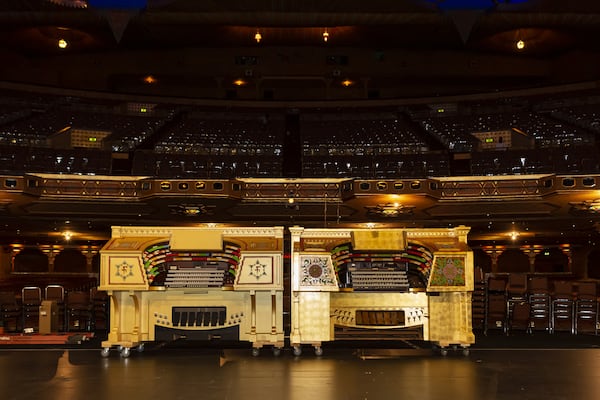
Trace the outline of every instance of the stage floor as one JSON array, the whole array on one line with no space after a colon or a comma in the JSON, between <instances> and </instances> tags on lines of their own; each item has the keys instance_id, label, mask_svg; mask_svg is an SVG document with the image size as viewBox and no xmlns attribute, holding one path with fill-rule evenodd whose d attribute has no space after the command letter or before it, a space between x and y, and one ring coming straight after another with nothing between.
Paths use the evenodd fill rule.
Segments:
<instances>
[{"instance_id":1,"label":"stage floor","mask_svg":"<svg viewBox=\"0 0 600 400\"><path fill-rule=\"evenodd\" d=\"M324 347L324 355L318 358L307 348L300 357L293 356L290 349L286 349L276 358L265 348L257 358L252 356L249 348L232 348L222 349L203 346L147 346L143 353L132 352L130 358L121 358L115 349L107 358L101 358L99 349L88 345L70 348L0 347L0 391L3 400L110 399L144 400L157 399L218 399L347 400L401 399L478 400L526 399L561 400L596 400L600 391L600 351L592 345L575 348L519 348L484 346L474 346L467 357L458 352L442 356L422 348L363 348L336 346Z\"/></svg>"}]
</instances>

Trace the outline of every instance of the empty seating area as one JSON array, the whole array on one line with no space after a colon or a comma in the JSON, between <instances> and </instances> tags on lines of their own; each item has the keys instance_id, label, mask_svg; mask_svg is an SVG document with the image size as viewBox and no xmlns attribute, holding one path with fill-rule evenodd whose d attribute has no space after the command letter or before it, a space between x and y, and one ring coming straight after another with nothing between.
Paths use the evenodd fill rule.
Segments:
<instances>
[{"instance_id":1,"label":"empty seating area","mask_svg":"<svg viewBox=\"0 0 600 400\"><path fill-rule=\"evenodd\" d=\"M469 133L474 132L470 118L462 116L458 117L430 117L419 121L424 130L428 132L439 140L447 148L449 152L471 152L477 149L478 140Z\"/></svg>"},{"instance_id":2,"label":"empty seating area","mask_svg":"<svg viewBox=\"0 0 600 400\"><path fill-rule=\"evenodd\" d=\"M485 315L483 323L483 329L485 334L496 329L505 334L517 331L532 333L540 330L551 334L561 332L572 334L598 334L599 325L598 314L599 308L598 285L596 281L571 280L557 278L553 279L546 276L532 275L514 273L516 274L489 274L485 279L486 286L485 293Z\"/></svg>"},{"instance_id":3,"label":"empty seating area","mask_svg":"<svg viewBox=\"0 0 600 400\"><path fill-rule=\"evenodd\" d=\"M590 103L565 106L554 108L550 111L553 117L566 121L573 125L596 132L600 132L600 99L596 98L589 99Z\"/></svg>"},{"instance_id":4,"label":"empty seating area","mask_svg":"<svg viewBox=\"0 0 600 400\"><path fill-rule=\"evenodd\" d=\"M149 175L167 178L189 177L194 178L276 177L282 176L282 155L284 128L284 121L281 115L270 116L262 112L246 113L196 111L183 112L175 121L154 137L154 145L152 151L137 151L134 158L133 175Z\"/></svg>"},{"instance_id":5,"label":"empty seating area","mask_svg":"<svg viewBox=\"0 0 600 400\"><path fill-rule=\"evenodd\" d=\"M80 108L66 107L55 107L48 110L31 112L28 117L24 117L12 122L0 125L0 143L15 145L41 147L49 147L49 140L52 135L65 129L76 129L111 132L108 139L112 151L128 151L134 149L164 124L164 118L158 117L132 115L106 110L102 112L85 110Z\"/></svg>"},{"instance_id":6,"label":"empty seating area","mask_svg":"<svg viewBox=\"0 0 600 400\"><path fill-rule=\"evenodd\" d=\"M421 136L404 115L393 112L376 113L372 112L354 113L342 113L332 114L312 114L302 115L300 120L303 151L303 156L368 156L391 155L422 154L427 153L430 149L428 139Z\"/></svg>"},{"instance_id":7,"label":"empty seating area","mask_svg":"<svg viewBox=\"0 0 600 400\"><path fill-rule=\"evenodd\" d=\"M28 116L31 114L31 110L20 105L16 104L5 104L0 102L0 124L5 124Z\"/></svg>"},{"instance_id":8,"label":"empty seating area","mask_svg":"<svg viewBox=\"0 0 600 400\"><path fill-rule=\"evenodd\" d=\"M600 157L595 147L591 146L575 146L566 148L551 148L540 151L536 149L528 150L508 150L500 152L472 152L471 157L471 174L480 176L530 174L562 172L577 173L600 173Z\"/></svg>"},{"instance_id":9,"label":"empty seating area","mask_svg":"<svg viewBox=\"0 0 600 400\"><path fill-rule=\"evenodd\" d=\"M64 149L34 148L22 146L4 146L0 145L0 172L7 174L22 174L26 172L78 174L95 175L106 174L110 174L111 170L111 154L109 151L86 149Z\"/></svg>"},{"instance_id":10,"label":"empty seating area","mask_svg":"<svg viewBox=\"0 0 600 400\"><path fill-rule=\"evenodd\" d=\"M305 156L302 165L302 176L306 178L311 177L342 177L375 178L389 178L400 177L422 178L430 176L450 176L448 155L433 153L419 155L414 154L391 156L393 155L377 156L371 155L358 157L354 156Z\"/></svg>"},{"instance_id":11,"label":"empty seating area","mask_svg":"<svg viewBox=\"0 0 600 400\"><path fill-rule=\"evenodd\" d=\"M191 154L169 154L144 151L136 151L134 157L132 170L134 175L145 175L163 178L202 178L207 179L212 178L227 179L239 177L280 177L282 173L282 162L281 157L272 155L268 156L227 156L223 155L205 156L199 156Z\"/></svg>"},{"instance_id":12,"label":"empty seating area","mask_svg":"<svg viewBox=\"0 0 600 400\"><path fill-rule=\"evenodd\" d=\"M535 112L527 110L517 110L519 111L430 117L424 119L420 122L424 129L436 137L447 146L449 151L458 152L469 152L477 149L477 140L471 136L472 133L508 130L516 130L534 138L536 148L550 148L589 145L595 144L595 137L591 132L568 122L555 118L548 112Z\"/></svg>"},{"instance_id":13,"label":"empty seating area","mask_svg":"<svg viewBox=\"0 0 600 400\"><path fill-rule=\"evenodd\" d=\"M493 175L552 173L600 173L600 163L596 141L600 126L597 99L592 96L561 101L530 98L488 100L481 103L457 103L444 112L437 112L434 105L326 108L322 109L266 109L242 107L204 106L182 103L153 104L150 108L115 100L32 94L7 91L0 93L0 172L11 174L32 172L91 174L112 174L111 152L133 153L133 165L117 168L113 173L175 178L281 177L285 157L301 155L301 177L413 178L451 175L454 153L469 153L468 162L456 164L456 174ZM508 130L535 138L535 149L521 150L502 147L495 150L480 151L480 142L471 133ZM55 142L56 133L64 129L110 133L103 141L103 149L70 149L67 144Z\"/></svg>"},{"instance_id":14,"label":"empty seating area","mask_svg":"<svg viewBox=\"0 0 600 400\"><path fill-rule=\"evenodd\" d=\"M59 284L49 284L45 286L33 285L26 285L19 290L15 287L8 287L4 284L0 289L0 321L5 332L38 332L42 333L104 330L108 328L109 314L108 296L105 292L97 291L95 286L86 285L78 287L73 286L68 289ZM47 319L48 325L44 324Z\"/></svg>"},{"instance_id":15,"label":"empty seating area","mask_svg":"<svg viewBox=\"0 0 600 400\"><path fill-rule=\"evenodd\" d=\"M191 111L182 116L177 123L167 129L156 138L154 149L156 153L183 154L207 156L280 156L282 151L284 128L284 120L282 115L271 116L261 112L251 113Z\"/></svg>"},{"instance_id":16,"label":"empty seating area","mask_svg":"<svg viewBox=\"0 0 600 400\"><path fill-rule=\"evenodd\" d=\"M301 116L300 125L302 141L302 177L353 177L368 178L446 176L449 174L447 155L443 152L431 152L431 138L423 136L405 114L394 112L363 112L350 114L344 113L332 115L312 114Z\"/></svg>"}]
</instances>

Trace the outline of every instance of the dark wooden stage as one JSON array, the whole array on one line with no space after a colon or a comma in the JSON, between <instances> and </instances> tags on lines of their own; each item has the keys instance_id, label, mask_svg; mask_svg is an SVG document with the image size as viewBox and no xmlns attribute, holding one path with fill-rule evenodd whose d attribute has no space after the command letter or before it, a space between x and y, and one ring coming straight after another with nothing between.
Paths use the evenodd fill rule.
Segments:
<instances>
[{"instance_id":1,"label":"dark wooden stage","mask_svg":"<svg viewBox=\"0 0 600 400\"><path fill-rule=\"evenodd\" d=\"M576 400L596 400L600 392L600 337L544 334L515 336L491 335L480 338L467 357L458 352L442 356L419 344L387 346L382 344L358 347L353 344L334 344L324 347L324 355L318 358L307 349L301 357L294 357L288 348L277 358L265 348L257 358L252 356L249 348L235 347L221 348L190 344L173 344L165 346L148 346L143 353L132 352L129 358L121 359L115 350L107 359L100 356L100 346L92 340L72 345L0 346L0 391L3 400L84 399L126 399L130 400L175 399L277 399L306 400L353 399L360 400L375 399L506 400L511 399Z\"/></svg>"}]
</instances>

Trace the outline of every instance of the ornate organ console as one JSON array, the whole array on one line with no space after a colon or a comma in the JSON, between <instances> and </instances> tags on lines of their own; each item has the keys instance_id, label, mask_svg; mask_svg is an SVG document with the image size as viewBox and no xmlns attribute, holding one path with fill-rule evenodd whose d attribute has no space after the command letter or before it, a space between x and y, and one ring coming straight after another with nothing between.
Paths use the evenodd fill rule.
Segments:
<instances>
[{"instance_id":1,"label":"ornate organ console","mask_svg":"<svg viewBox=\"0 0 600 400\"><path fill-rule=\"evenodd\" d=\"M107 340L102 343L102 355L107 357L112 346L117 347L123 357L129 356L131 347L142 351L145 342L183 339L251 341L254 355L265 345L272 346L276 355L284 345L283 318L283 227L261 228L227 227L221 228L153 227L113 227L111 238L101 251L100 290L106 290L110 297L110 329Z\"/></svg>"},{"instance_id":2,"label":"ornate organ console","mask_svg":"<svg viewBox=\"0 0 600 400\"><path fill-rule=\"evenodd\" d=\"M313 346L317 355L322 353L321 342L349 339L372 339L421 340L430 341L441 348L444 354L448 346L460 346L466 354L474 339L471 326L471 295L473 288L473 257L466 240L469 228L463 226L450 229L313 229L298 227L290 228L292 272L291 281L291 323L290 342L296 355L301 354L301 346L305 344Z\"/></svg>"}]
</instances>

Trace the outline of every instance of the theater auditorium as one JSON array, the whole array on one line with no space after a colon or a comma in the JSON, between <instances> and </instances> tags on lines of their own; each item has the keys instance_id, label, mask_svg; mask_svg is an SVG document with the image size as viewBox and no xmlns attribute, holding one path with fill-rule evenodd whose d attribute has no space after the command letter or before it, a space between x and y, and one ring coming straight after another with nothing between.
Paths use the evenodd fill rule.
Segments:
<instances>
[{"instance_id":1,"label":"theater auditorium","mask_svg":"<svg viewBox=\"0 0 600 400\"><path fill-rule=\"evenodd\" d=\"M600 388L599 318L600 244L600 27L600 3L590 0L371 0L271 1L123 0L5 0L0 3L0 388L5 399L108 398L321 399L596 399Z\"/></svg>"}]
</instances>

